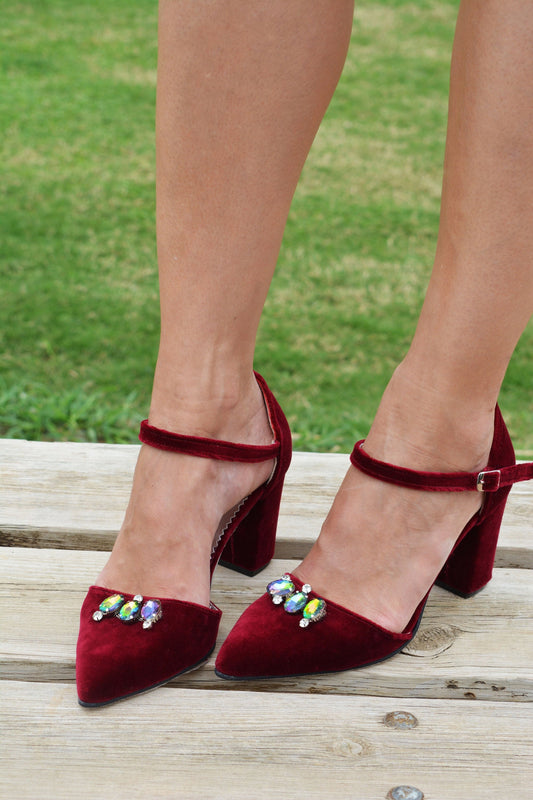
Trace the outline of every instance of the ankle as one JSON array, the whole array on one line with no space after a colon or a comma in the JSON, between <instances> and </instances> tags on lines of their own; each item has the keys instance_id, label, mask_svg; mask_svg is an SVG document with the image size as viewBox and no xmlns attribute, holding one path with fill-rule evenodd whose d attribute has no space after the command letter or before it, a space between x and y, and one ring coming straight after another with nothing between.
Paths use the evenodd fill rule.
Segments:
<instances>
[{"instance_id":1,"label":"ankle","mask_svg":"<svg viewBox=\"0 0 533 800\"><path fill-rule=\"evenodd\" d=\"M152 425L179 433L251 444L266 444L272 441L273 436L262 394L252 371L245 376L227 374L190 377L166 371L157 364L149 416Z\"/></svg>"},{"instance_id":2,"label":"ankle","mask_svg":"<svg viewBox=\"0 0 533 800\"><path fill-rule=\"evenodd\" d=\"M437 471L472 471L483 468L486 464L492 441L494 429L494 404L474 402L454 387L448 392L438 390L416 371L406 359L395 371L384 394L367 440L366 449L376 458L414 469Z\"/></svg>"}]
</instances>

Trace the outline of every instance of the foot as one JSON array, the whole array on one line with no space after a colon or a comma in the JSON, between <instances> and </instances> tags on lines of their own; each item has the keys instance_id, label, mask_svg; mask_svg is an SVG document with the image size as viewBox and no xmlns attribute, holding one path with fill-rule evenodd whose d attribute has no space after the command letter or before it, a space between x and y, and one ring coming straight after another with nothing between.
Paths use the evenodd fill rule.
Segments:
<instances>
[{"instance_id":1,"label":"foot","mask_svg":"<svg viewBox=\"0 0 533 800\"><path fill-rule=\"evenodd\" d=\"M108 562L96 580L97 585L147 597L164 597L186 600L208 606L210 593L210 554L221 517L268 479L274 465L273 461L252 464L218 461L165 451L142 445L135 472L131 496L124 520ZM268 445L273 439L262 394L254 380L246 394L228 407L218 403L202 403L201 413L192 414L186 403L181 403L175 411L168 410L173 404L153 406L150 412L150 424L175 432L247 444Z\"/></svg>"},{"instance_id":2,"label":"foot","mask_svg":"<svg viewBox=\"0 0 533 800\"><path fill-rule=\"evenodd\" d=\"M480 496L477 492L443 493L421 491L395 486L370 477L350 467L316 543L295 573L298 578L312 586L314 592L351 610L396 633L403 632L416 608L434 582L466 523L480 508ZM487 463L493 436L494 409L489 407L473 414L461 401L442 397L430 387L419 384L406 368L399 367L385 393L374 423L365 444L365 449L373 458L417 470L445 472L481 470Z\"/></svg>"}]
</instances>

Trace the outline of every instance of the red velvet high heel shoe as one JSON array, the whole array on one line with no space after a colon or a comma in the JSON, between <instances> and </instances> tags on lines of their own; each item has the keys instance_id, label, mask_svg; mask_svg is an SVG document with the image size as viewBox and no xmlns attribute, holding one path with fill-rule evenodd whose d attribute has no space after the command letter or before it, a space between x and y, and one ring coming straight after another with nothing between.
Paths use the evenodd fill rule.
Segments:
<instances>
[{"instance_id":1,"label":"red velvet high heel shoe","mask_svg":"<svg viewBox=\"0 0 533 800\"><path fill-rule=\"evenodd\" d=\"M358 668L384 660L401 650L415 636L429 593L422 599L402 633L391 632L373 622L313 593L310 585L304 585L294 576L287 574L268 585L267 592L247 609L235 625L218 654L215 672L222 678L238 680L326 673ZM493 442L487 467L481 473L426 473L397 467L370 457L362 448L362 442L357 443L351 456L352 464L367 474L389 483L429 491L481 491L485 502L464 528L435 582L454 593L467 597L481 590L491 578L497 541L505 504L512 484L533 478L533 463L516 465L513 448L500 412L497 407Z\"/></svg>"},{"instance_id":2,"label":"red velvet high heel shoe","mask_svg":"<svg viewBox=\"0 0 533 800\"><path fill-rule=\"evenodd\" d=\"M85 706L100 706L156 687L202 664L210 655L215 645L221 612L212 602L208 608L195 603L172 599L133 596L115 589L91 586L82 607L76 661L76 674L79 702ZM271 477L223 517L214 538L210 566L212 575L219 560L232 569L252 575L266 567L273 556L277 521L284 478L291 459L291 435L285 416L263 378L256 374L276 441L268 446L246 445L176 434L153 427L145 420L141 425L139 440L156 448L219 460L255 463L276 459Z\"/></svg>"}]
</instances>

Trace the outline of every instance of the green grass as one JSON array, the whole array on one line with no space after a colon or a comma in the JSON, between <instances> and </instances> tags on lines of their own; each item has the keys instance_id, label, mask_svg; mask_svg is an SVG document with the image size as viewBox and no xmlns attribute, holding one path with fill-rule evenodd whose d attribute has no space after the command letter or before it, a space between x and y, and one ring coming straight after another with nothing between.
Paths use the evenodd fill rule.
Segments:
<instances>
[{"instance_id":1,"label":"green grass","mask_svg":"<svg viewBox=\"0 0 533 800\"><path fill-rule=\"evenodd\" d=\"M41 439L136 441L138 420L146 415L158 338L158 309L154 230L154 116L156 48L156 4L151 2L37 0L1 4L2 23L0 116L2 120L0 225L1 229L0 435ZM437 231L450 54L457 3L453 0L363 2L359 2L350 52L342 80L315 143L295 197L278 266L261 325L255 366L269 379L289 417L299 450L346 450L367 431L384 386L412 336L432 261ZM531 374L533 331L531 324L518 345L500 398L518 449L533 450Z\"/></svg>"}]
</instances>

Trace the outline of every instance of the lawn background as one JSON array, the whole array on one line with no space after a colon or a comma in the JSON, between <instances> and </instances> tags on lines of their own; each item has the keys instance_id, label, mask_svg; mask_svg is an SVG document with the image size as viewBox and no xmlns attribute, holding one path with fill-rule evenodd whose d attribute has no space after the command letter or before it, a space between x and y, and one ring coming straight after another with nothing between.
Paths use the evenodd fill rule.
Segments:
<instances>
[{"instance_id":1,"label":"lawn background","mask_svg":"<svg viewBox=\"0 0 533 800\"><path fill-rule=\"evenodd\" d=\"M154 113L156 66L156 3L148 0L103 0L0 2L2 25L0 56L2 140L0 218L1 263L0 310L0 435L36 439L135 442L140 418L146 417L158 337L158 311L154 227ZM354 440L365 435L390 373L405 352L413 332L432 261L437 230L451 44L458 1L452 0L357 2L352 42L344 74L309 158L294 201L277 270L260 329L255 367L267 377L289 417L297 450L350 451ZM533 452L531 371L533 330L531 322L512 360L500 400L519 453Z\"/></svg>"}]
</instances>

